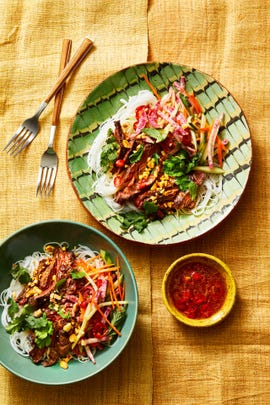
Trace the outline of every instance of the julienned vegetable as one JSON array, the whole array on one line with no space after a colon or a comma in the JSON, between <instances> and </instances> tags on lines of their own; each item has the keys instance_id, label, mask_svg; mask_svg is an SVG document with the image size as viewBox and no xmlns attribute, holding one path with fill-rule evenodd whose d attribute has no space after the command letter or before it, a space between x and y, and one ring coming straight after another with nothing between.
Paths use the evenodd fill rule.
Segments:
<instances>
[{"instance_id":1,"label":"julienned vegetable","mask_svg":"<svg viewBox=\"0 0 270 405\"><path fill-rule=\"evenodd\" d=\"M220 132L223 120L223 113L212 122L208 122L199 101L194 95L186 91L185 78L181 77L179 82L174 82L165 96L161 97L145 75L144 77L151 90L141 90L137 96L130 97L113 117L104 122L100 127L100 131L91 148L88 159L89 167L96 173L96 182L93 189L98 193L103 196L112 209L121 215L122 227L127 228L132 224L138 231L142 231L149 221L162 218L166 215L176 212L185 213L202 213L217 197L221 189L219 184L223 170L223 159L227 152L227 141L221 138Z\"/></svg>"},{"instance_id":2,"label":"julienned vegetable","mask_svg":"<svg viewBox=\"0 0 270 405\"><path fill-rule=\"evenodd\" d=\"M50 366L59 361L62 368L67 368L69 360L74 359L82 361L90 360L95 363L95 353L110 345L114 339L121 335L121 329L126 316L127 301L125 301L125 290L123 277L119 264L114 264L108 254L104 250L97 253L85 246L79 246L71 250L64 244L50 244L45 247L44 253L35 253L14 265L11 272L14 278L9 288L1 293L1 303L4 307L2 322L10 336L12 346L16 351L25 356L29 356L34 363L40 363L44 366Z\"/></svg>"}]
</instances>

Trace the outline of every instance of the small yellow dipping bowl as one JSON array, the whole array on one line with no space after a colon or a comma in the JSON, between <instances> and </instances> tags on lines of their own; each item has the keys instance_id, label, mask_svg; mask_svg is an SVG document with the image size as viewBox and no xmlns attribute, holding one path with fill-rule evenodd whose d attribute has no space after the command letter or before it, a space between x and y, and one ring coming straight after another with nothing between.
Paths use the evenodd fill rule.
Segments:
<instances>
[{"instance_id":1,"label":"small yellow dipping bowl","mask_svg":"<svg viewBox=\"0 0 270 405\"><path fill-rule=\"evenodd\" d=\"M169 312L177 319L184 324L195 327L209 327L222 321L229 313L234 305L236 293L236 285L232 274L228 266L224 262L212 255L201 253L193 253L184 256L178 259L171 264L164 276L162 286L162 296L165 304ZM220 279L226 282L226 291L223 303L217 311L210 316L197 319L190 318L177 309L174 303L170 292L173 287L176 274L178 274L178 284L179 282L179 275L181 278L181 272L188 267L191 268L191 266L202 266L206 269L208 268L219 272L223 278Z\"/></svg>"}]
</instances>

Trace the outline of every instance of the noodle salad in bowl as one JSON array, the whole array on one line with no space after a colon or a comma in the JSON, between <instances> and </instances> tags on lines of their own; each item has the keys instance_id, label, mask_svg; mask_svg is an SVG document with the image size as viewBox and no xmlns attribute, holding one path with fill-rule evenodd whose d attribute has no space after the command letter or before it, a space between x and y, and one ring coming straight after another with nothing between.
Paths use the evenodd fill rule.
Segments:
<instances>
[{"instance_id":1,"label":"noodle salad in bowl","mask_svg":"<svg viewBox=\"0 0 270 405\"><path fill-rule=\"evenodd\" d=\"M137 288L135 279L126 259L121 251L109 238L90 227L67 221L47 221L26 228L11 236L1 247L1 294L0 298L2 351L0 357L1 364L16 374L32 381L51 384L62 384L81 380L98 372L112 362L125 346L134 328L137 314ZM61 242L49 242L44 240L57 232L62 238ZM8 266L4 284L2 281L3 269ZM67 242L63 242L63 236L72 235ZM8 254L12 251L12 261Z\"/></svg>"},{"instance_id":2,"label":"noodle salad in bowl","mask_svg":"<svg viewBox=\"0 0 270 405\"><path fill-rule=\"evenodd\" d=\"M94 356L96 350L101 350L117 336L121 336L120 330L125 318L127 302L125 298L123 280L119 267L112 262L105 252L96 253L86 246L79 246L70 250L66 246L65 242L60 244L49 244L44 247L44 253L37 252L12 266L11 272L13 277L10 287L2 292L0 304L4 306L4 310L2 314L2 322L7 332L11 334L11 345L19 354L29 356L34 363L40 363L44 366L50 366L59 361L62 368L66 369L70 360L74 358L80 361L91 361L96 364Z\"/></svg>"},{"instance_id":3,"label":"noodle salad in bowl","mask_svg":"<svg viewBox=\"0 0 270 405\"><path fill-rule=\"evenodd\" d=\"M222 191L223 160L228 150L228 141L221 136L223 113L212 122L208 121L199 102L192 92L187 93L184 76L170 86L167 94L161 97L145 76L146 81L150 90L140 90L137 95L130 97L115 114L102 124L88 154L88 166L97 177L92 189L102 197L118 216L124 229L128 229L132 226L139 232L143 231L150 221L163 218L172 213L200 215L207 209L217 203Z\"/></svg>"}]
</instances>

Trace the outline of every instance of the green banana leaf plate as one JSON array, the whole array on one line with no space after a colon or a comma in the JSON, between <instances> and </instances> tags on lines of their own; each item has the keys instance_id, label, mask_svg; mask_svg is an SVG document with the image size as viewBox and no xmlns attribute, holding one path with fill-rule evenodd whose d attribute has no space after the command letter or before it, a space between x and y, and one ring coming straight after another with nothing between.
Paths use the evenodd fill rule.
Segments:
<instances>
[{"instance_id":1,"label":"green banana leaf plate","mask_svg":"<svg viewBox=\"0 0 270 405\"><path fill-rule=\"evenodd\" d=\"M67 162L68 172L75 192L83 205L94 218L112 232L128 240L153 245L166 245L184 242L200 236L211 230L227 217L237 204L246 186L250 172L252 159L252 148L249 128L243 112L231 94L217 81L208 75L196 69L187 66L168 63L145 63L126 68L110 76L94 89L86 98L79 108L73 121L67 143ZM183 75L185 76L188 92L192 90L202 106L206 115L210 122L224 112L224 127L222 134L229 142L229 150L224 163L223 186L222 195L217 204L199 216L173 214L152 222L151 221L141 234L132 227L128 230L122 229L118 215L107 205L103 198L95 193L92 188L94 176L88 168L87 159L88 153L94 140L98 133L100 124L116 113L122 104L121 100L137 94L139 90L150 88L142 76L144 73L161 96L165 94L172 83Z\"/></svg>"}]
</instances>

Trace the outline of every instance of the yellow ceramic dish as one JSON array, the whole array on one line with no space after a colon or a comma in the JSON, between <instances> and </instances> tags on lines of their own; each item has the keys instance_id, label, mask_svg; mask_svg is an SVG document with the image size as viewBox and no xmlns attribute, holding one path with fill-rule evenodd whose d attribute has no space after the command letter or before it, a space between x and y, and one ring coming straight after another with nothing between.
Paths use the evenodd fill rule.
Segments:
<instances>
[{"instance_id":1,"label":"yellow ceramic dish","mask_svg":"<svg viewBox=\"0 0 270 405\"><path fill-rule=\"evenodd\" d=\"M193 253L184 256L178 259L171 264L164 276L162 286L162 296L165 304L169 312L177 319L181 322L190 326L197 327L206 327L211 326L220 322L228 315L234 305L236 293L236 284L230 269L224 262L212 255L201 253ZM169 293L169 286L176 271L191 263L198 263L206 265L219 271L225 280L227 288L225 299L220 309L209 317L201 319L193 319L186 316L177 309L174 304L172 298Z\"/></svg>"}]
</instances>

